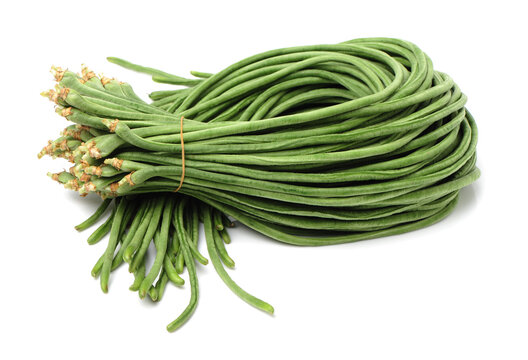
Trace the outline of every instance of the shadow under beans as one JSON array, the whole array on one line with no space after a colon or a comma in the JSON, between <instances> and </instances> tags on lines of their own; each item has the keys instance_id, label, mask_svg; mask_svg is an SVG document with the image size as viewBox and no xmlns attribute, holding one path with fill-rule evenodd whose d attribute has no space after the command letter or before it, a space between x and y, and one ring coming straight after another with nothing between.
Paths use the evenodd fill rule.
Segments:
<instances>
[{"instance_id":1,"label":"shadow under beans","mask_svg":"<svg viewBox=\"0 0 528 360\"><path fill-rule=\"evenodd\" d=\"M450 216L457 216L457 214L462 214L468 212L475 207L481 192L481 187L478 179L476 182L460 190L458 203L453 212Z\"/></svg>"}]
</instances>

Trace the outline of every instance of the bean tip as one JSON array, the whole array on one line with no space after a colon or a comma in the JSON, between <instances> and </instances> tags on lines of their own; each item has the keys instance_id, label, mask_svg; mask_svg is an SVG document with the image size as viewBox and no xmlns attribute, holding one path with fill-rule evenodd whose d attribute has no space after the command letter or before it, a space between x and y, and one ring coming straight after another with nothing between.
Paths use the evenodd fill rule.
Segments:
<instances>
[{"instance_id":1,"label":"bean tip","mask_svg":"<svg viewBox=\"0 0 528 360\"><path fill-rule=\"evenodd\" d=\"M68 69L64 70L60 67L52 66L50 71L57 82L61 81L64 75L64 74L67 70Z\"/></svg>"},{"instance_id":2,"label":"bean tip","mask_svg":"<svg viewBox=\"0 0 528 360\"><path fill-rule=\"evenodd\" d=\"M158 290L157 292L155 288L153 288L149 291L149 295L151 299L151 300L155 302L158 301L159 297L159 295Z\"/></svg>"},{"instance_id":3,"label":"bean tip","mask_svg":"<svg viewBox=\"0 0 528 360\"><path fill-rule=\"evenodd\" d=\"M123 256L123 260L128 263L130 263L132 259L132 256L134 252L134 248L132 246L128 246L125 250Z\"/></svg>"}]
</instances>

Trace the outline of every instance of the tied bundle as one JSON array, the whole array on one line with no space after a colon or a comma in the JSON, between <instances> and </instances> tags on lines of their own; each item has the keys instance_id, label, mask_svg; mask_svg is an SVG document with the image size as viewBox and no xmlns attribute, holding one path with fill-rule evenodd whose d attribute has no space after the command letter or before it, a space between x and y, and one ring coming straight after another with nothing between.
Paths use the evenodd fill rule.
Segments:
<instances>
[{"instance_id":1,"label":"tied bundle","mask_svg":"<svg viewBox=\"0 0 528 360\"><path fill-rule=\"evenodd\" d=\"M397 39L368 38L332 45L303 46L273 50L246 58L215 74L191 71L195 79L188 79L114 58L108 60L129 69L148 74L157 82L181 86L176 89L152 92L150 104L139 98L128 84L96 75L85 67L80 74L53 68L58 87L43 94L57 104L57 112L76 124L66 128L58 139L49 143L39 154L65 158L74 164L69 170L49 176L84 196L93 191L105 199L97 212L77 229L83 229L94 223L112 203L111 215L87 240L95 244L109 231L109 244L91 273L100 277L102 290L107 292L109 273L124 261L136 278L131 288L159 301L167 282L183 285L182 270L188 268L191 287L191 302L181 316L167 327L172 331L182 325L195 310L198 294L195 260L205 265L209 261L198 251L199 221L204 223L207 251L215 269L227 285L245 301L262 310L272 313L272 306L241 289L229 276L224 267L235 266L224 245L230 242L226 229L233 218L251 228L280 242L312 246L344 243L402 233L428 226L447 216L455 207L460 189L474 182L480 174L476 165L477 129L473 118L465 108L466 97L448 75L434 70L430 59L414 44ZM148 271L144 268L147 249L152 241L157 248L154 263Z\"/></svg>"}]
</instances>

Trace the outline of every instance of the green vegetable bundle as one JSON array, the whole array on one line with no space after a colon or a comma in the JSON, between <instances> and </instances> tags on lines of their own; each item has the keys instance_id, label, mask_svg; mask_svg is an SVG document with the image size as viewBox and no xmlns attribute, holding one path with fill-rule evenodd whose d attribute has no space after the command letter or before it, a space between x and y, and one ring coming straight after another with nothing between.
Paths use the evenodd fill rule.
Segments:
<instances>
[{"instance_id":1,"label":"green vegetable bundle","mask_svg":"<svg viewBox=\"0 0 528 360\"><path fill-rule=\"evenodd\" d=\"M405 41L383 38L368 38L332 45L305 46L268 51L242 60L215 74L192 72L196 79L188 79L114 58L108 60L124 67L151 75L154 81L183 87L178 89L152 92L150 105L139 98L128 84L96 75L85 68L80 75L56 68L57 89L44 93L58 105L57 112L76 124L65 129L61 137L49 143L40 154L66 158L74 164L70 171L50 175L56 180L83 195L93 191L105 199L100 208L80 229L92 225L113 201L113 212L105 223L90 237L89 242L94 244L110 231L108 247L94 268L94 277L100 274L103 291L107 291L109 273L125 260L135 275L134 289L143 297L148 293L154 301L160 298L168 281L181 286L184 281L179 277L185 265L189 272L192 294L190 305L168 329L173 331L193 313L198 293L195 260L207 265L207 260L198 250L198 222L203 221L209 257L220 276L233 291L247 302L265 311L274 312L270 305L246 293L233 282L223 267L235 265L223 245L230 242L226 230L230 217L278 241L298 245L323 245L343 243L402 233L424 227L441 220L453 210L460 190L477 179L476 157L477 129L474 120L465 108L466 98L449 76L433 69L431 61L417 46ZM145 273L145 256L150 242L156 244L155 264Z\"/></svg>"}]
</instances>

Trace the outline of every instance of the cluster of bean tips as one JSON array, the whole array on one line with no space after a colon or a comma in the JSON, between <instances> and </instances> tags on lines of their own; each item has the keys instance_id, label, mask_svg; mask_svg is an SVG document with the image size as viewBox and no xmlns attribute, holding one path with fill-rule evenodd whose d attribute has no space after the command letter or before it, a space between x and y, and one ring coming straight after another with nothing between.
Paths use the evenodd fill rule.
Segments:
<instances>
[{"instance_id":1,"label":"cluster of bean tips","mask_svg":"<svg viewBox=\"0 0 528 360\"><path fill-rule=\"evenodd\" d=\"M179 193L147 194L130 195L117 197L117 189L126 182L132 186L130 174L122 168L123 160L107 157L120 143L112 133L118 121L98 116L116 115L125 117L140 117L145 113L139 111L131 116L124 109L124 104L130 108L149 109L148 113L157 113L154 107L146 105L132 90L128 84L96 74L84 66L80 75L54 66L52 72L57 83L56 88L41 94L56 104L56 112L67 119L77 123L64 129L56 140L48 142L37 157L48 155L54 158L63 158L73 164L68 171L47 174L53 179L84 196L91 192L98 193L104 201L90 218L75 227L79 232L94 224L105 214L110 212L110 216L87 238L90 245L96 244L109 234L107 247L90 272L95 278L99 277L102 291L107 293L110 273L121 265L126 264L135 278L129 290L137 291L141 299L148 297L153 301L160 301L169 282L177 286L183 286L185 282L180 275L187 269L191 291L190 303L179 317L167 326L168 331L174 331L189 319L197 306L198 294L198 280L196 272L196 262L206 266L209 260L198 251L199 233L199 223L203 221L208 254L217 273L234 293L250 304L272 314L274 307L242 290L230 277L223 266L234 268L234 262L224 247L231 241L226 229L235 225L225 214L198 200ZM154 263L147 270L146 261L151 243L155 246ZM142 121L134 119L137 123L130 126L146 124L152 125L152 120ZM98 92L89 92L94 88Z\"/></svg>"},{"instance_id":2,"label":"cluster of bean tips","mask_svg":"<svg viewBox=\"0 0 528 360\"><path fill-rule=\"evenodd\" d=\"M38 155L39 159L46 154L55 158L64 158L73 164L67 172L48 174L51 178L64 184L65 188L77 191L83 196L94 191L104 198L113 195L113 190L117 187L116 180L121 172L119 168L119 163L114 163L118 168L104 164L101 154L96 145L97 140L109 132L103 124L103 119L98 119L94 127L78 124L69 126L62 131L60 137L55 140L50 140ZM109 94L125 90L135 97L135 101L142 101L133 92L129 85L103 76L99 77L92 71L83 66L81 74L77 74L57 67L52 67L52 73L57 83L54 89L46 91L41 94L56 104L56 113L74 122L77 116L84 117L91 116L75 107L74 103L85 101L84 97L77 90L73 90L67 85L73 82L85 85L84 89L92 88L105 91ZM98 100L90 97L90 102ZM74 115L74 111L79 113Z\"/></svg>"}]
</instances>

